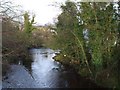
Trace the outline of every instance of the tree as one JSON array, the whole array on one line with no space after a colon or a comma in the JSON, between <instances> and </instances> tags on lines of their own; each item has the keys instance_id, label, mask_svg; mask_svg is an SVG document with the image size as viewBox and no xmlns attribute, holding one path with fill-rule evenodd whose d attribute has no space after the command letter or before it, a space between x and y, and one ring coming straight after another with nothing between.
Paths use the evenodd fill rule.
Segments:
<instances>
[{"instance_id":1,"label":"tree","mask_svg":"<svg viewBox=\"0 0 120 90\"><path fill-rule=\"evenodd\" d=\"M114 57L118 57L119 53L117 53L119 49L119 44L118 46L119 38L118 31L119 33L119 24L117 19L116 21L116 10L114 7L114 3L104 2L103 3L97 2L90 2L82 3L80 2L76 3L67 1L69 2L64 3L66 4L61 6L62 10L62 13L58 16L57 29L56 28L57 34L57 41L59 48L63 54L63 57L61 54L61 56L64 62L65 60L68 64L72 64L75 68L76 66L79 73L82 74L89 76L90 75L96 82L101 80L99 80L99 77L103 77L105 79L100 78L102 80L108 80L108 82L111 78L116 78L113 81L116 82L117 77L116 77L117 69L119 68L115 67L119 65L116 63L120 60ZM111 82L111 83L114 85L110 87L118 86L117 84L113 83L112 83L112 79ZM72 62L76 62L77 61L80 63L76 64ZM118 14L117 17L118 18L119 18ZM110 77L110 79L107 78ZM113 72L115 73L110 73ZM117 44L117 48L116 46ZM116 55L115 53L116 51Z\"/></svg>"},{"instance_id":2,"label":"tree","mask_svg":"<svg viewBox=\"0 0 120 90\"><path fill-rule=\"evenodd\" d=\"M35 28L34 26L33 28L34 20L35 16L32 17L32 20L30 20L28 12L25 12L24 17L24 29L26 33L30 34Z\"/></svg>"},{"instance_id":3,"label":"tree","mask_svg":"<svg viewBox=\"0 0 120 90\"><path fill-rule=\"evenodd\" d=\"M57 35L58 39L57 37L58 43L59 43L62 50L68 59L69 60L68 62L72 64L78 69L80 69L84 67L86 67L88 71L88 72L92 74L92 71L90 69L87 56L86 52L86 48L85 43L86 42L83 34L83 25L81 24L82 22L80 21L79 14L78 16L79 11L75 3L73 2L71 2L67 1L65 6L64 5L62 6L61 7L63 11L59 16L58 18L57 29L58 37ZM77 62L77 65L74 65L74 63Z\"/></svg>"},{"instance_id":4,"label":"tree","mask_svg":"<svg viewBox=\"0 0 120 90\"><path fill-rule=\"evenodd\" d=\"M69 58L73 58L77 57L75 55L77 47L75 50L75 38L73 34L71 33L74 31L78 24L78 20L76 16L77 12L76 8L77 8L75 4L72 2L66 2L64 6L63 4L61 7L63 12L59 15L57 24L56 27L57 25L57 30L56 30L58 34L57 35L57 39L56 39L58 44L57 44L60 49L62 50L63 54L64 54L68 55L65 57Z\"/></svg>"},{"instance_id":5,"label":"tree","mask_svg":"<svg viewBox=\"0 0 120 90\"><path fill-rule=\"evenodd\" d=\"M19 20L23 18L21 18L23 14L23 10L20 9L22 8L18 5L14 5L14 3L12 1L8 0L0 0L0 15L1 15L10 19L13 20L20 22L22 22Z\"/></svg>"}]
</instances>

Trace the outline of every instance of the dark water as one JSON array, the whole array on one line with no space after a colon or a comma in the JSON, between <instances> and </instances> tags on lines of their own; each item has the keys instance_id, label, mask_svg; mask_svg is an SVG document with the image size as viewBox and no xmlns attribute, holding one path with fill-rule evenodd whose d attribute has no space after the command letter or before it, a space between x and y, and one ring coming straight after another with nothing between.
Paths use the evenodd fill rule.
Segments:
<instances>
[{"instance_id":1,"label":"dark water","mask_svg":"<svg viewBox=\"0 0 120 90\"><path fill-rule=\"evenodd\" d=\"M86 79L81 77L78 75L73 71L69 69L67 69L62 65L58 62L54 61L53 57L56 55L54 54L60 52L58 51L54 51L50 49L46 49L42 48L43 49L31 49L30 51L33 58L33 62L31 64L31 70L28 70L23 64L22 66L22 62L19 62L18 65L11 65L11 69L10 70L4 78L2 85L3 85L3 88L63 88L72 88L70 87L79 88L93 88L97 87L96 85L89 80Z\"/></svg>"}]
</instances>

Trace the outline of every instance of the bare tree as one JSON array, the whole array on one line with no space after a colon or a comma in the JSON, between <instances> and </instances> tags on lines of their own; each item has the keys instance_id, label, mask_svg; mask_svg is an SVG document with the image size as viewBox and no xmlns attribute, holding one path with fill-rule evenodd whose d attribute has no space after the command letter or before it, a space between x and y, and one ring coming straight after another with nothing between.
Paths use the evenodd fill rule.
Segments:
<instances>
[{"instance_id":1,"label":"bare tree","mask_svg":"<svg viewBox=\"0 0 120 90\"><path fill-rule=\"evenodd\" d=\"M3 16L4 16L12 20L20 21L22 18L21 16L23 16L23 11L24 10L20 9L22 7L19 5L15 5L12 1L8 0L0 0L0 15Z\"/></svg>"}]
</instances>

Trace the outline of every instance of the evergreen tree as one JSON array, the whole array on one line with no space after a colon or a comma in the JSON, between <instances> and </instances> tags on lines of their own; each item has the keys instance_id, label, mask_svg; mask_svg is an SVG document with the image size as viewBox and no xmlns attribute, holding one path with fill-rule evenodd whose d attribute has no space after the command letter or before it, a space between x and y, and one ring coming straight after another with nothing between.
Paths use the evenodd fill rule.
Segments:
<instances>
[{"instance_id":1,"label":"evergreen tree","mask_svg":"<svg viewBox=\"0 0 120 90\"><path fill-rule=\"evenodd\" d=\"M77 69L80 74L88 75L92 76L92 77L95 81L99 79L100 75L101 77L102 75L105 80L109 77L116 78L117 68L116 66L119 66L119 59L117 59L119 55L119 51L118 53L119 47L119 21L115 19L117 18L115 17L119 18L119 15L116 15L116 10L114 7L114 3L105 2L99 3L101 2L90 2L82 3L80 2L76 3L67 1L64 5L61 6L62 12L58 17L57 27L56 32L57 30L57 41L59 48L61 51L65 56L63 60L64 61L65 59L67 63L69 64L73 63L71 64L76 68L77 66ZM75 63L77 60L78 64ZM113 87L115 83L114 82L113 86L110 87ZM117 79L114 79L115 82L117 82L115 80ZM106 76L108 77L104 77L104 75Z\"/></svg>"},{"instance_id":2,"label":"evergreen tree","mask_svg":"<svg viewBox=\"0 0 120 90\"><path fill-rule=\"evenodd\" d=\"M30 20L28 12L25 12L24 17L24 29L26 33L30 34L35 28L33 27L34 21L35 16L32 17L32 20Z\"/></svg>"}]
</instances>

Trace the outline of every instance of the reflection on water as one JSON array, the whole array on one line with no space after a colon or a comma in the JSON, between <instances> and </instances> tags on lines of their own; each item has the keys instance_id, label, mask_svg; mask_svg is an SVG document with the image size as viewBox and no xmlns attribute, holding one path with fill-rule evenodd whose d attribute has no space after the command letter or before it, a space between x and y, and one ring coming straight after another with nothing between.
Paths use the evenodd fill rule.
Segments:
<instances>
[{"instance_id":1,"label":"reflection on water","mask_svg":"<svg viewBox=\"0 0 120 90\"><path fill-rule=\"evenodd\" d=\"M86 79L81 77L75 72L71 69L70 71L70 68L66 68L58 62L54 61L53 57L55 56L55 53L59 53L59 51L55 51L50 49L46 49L42 48L43 49L32 49L31 51L33 58L33 62L31 67L32 69L32 74L39 87L42 88L46 87L53 88L58 87L56 88L61 87L74 87L81 88L90 87L88 88L93 87L91 88L96 87L97 87L96 84L92 83L90 80L86 80Z\"/></svg>"},{"instance_id":2,"label":"reflection on water","mask_svg":"<svg viewBox=\"0 0 120 90\"><path fill-rule=\"evenodd\" d=\"M54 61L54 59L51 59L56 55L54 54L59 52L60 51L56 51L49 49L42 48L40 49L31 49L30 51L32 56L33 62L29 62L29 63L26 62L29 67L27 70L22 64L24 62L19 62L18 65L11 65L11 71L6 75L6 79L3 80L3 88L52 88L71 87L69 88L74 87L80 88L89 87L97 87L96 84L93 83L89 80L87 80L81 77L71 69L70 68L66 68L58 62ZM28 70L29 69L31 70Z\"/></svg>"},{"instance_id":3,"label":"reflection on water","mask_svg":"<svg viewBox=\"0 0 120 90\"><path fill-rule=\"evenodd\" d=\"M33 60L34 60L32 64L32 75L40 87L65 87L64 83L62 82L61 84L61 81L64 80L60 77L61 75L59 71L60 67L60 64L59 63L54 61L54 59L52 59L55 55L55 51L54 51L50 49L32 49L31 52L33 56Z\"/></svg>"}]
</instances>

